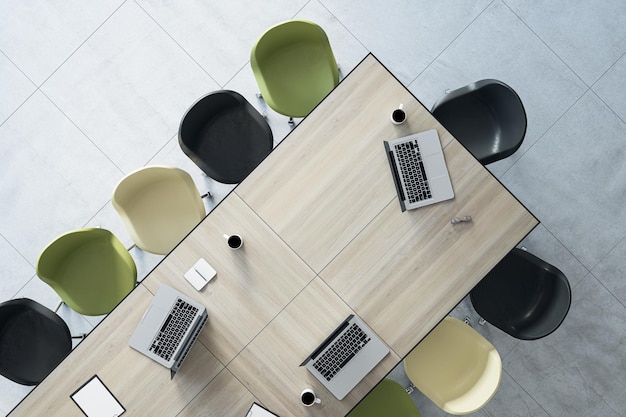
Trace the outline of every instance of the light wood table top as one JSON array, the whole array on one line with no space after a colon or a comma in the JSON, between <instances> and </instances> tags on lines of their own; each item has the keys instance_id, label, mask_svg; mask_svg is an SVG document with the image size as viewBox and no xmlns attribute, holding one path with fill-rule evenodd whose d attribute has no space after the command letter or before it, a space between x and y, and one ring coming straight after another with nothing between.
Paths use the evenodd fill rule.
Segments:
<instances>
[{"instance_id":1,"label":"light wood table top","mask_svg":"<svg viewBox=\"0 0 626 417\"><path fill-rule=\"evenodd\" d=\"M15 411L14 415L82 415L68 396L94 374L98 374L131 415L243 416L254 400L283 416L341 416L359 402L431 329L451 311L498 261L538 224L536 219L432 117L430 113L370 54L360 65L223 201L164 260ZM171 381L167 370L127 346L127 342L151 298L163 282L205 304L210 319L178 375ZM390 353L342 402L337 400L300 364L348 314L357 314L389 345ZM453 200L401 213L382 141L430 129L438 130L455 193ZM182 276L202 256L217 270L217 276L201 293L194 290ZM299 393L312 386L323 403L307 409L299 403ZM402 102L409 118L400 126L389 123L390 112ZM244 239L244 248L234 252L227 247L223 234L239 233ZM451 218L472 215L473 222L451 225Z\"/></svg>"}]
</instances>

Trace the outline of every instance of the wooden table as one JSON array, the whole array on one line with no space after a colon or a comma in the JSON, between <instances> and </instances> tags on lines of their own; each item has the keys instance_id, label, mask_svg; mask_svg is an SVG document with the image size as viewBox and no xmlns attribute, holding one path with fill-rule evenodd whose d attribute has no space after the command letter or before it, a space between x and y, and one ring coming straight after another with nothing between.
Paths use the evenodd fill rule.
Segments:
<instances>
[{"instance_id":1,"label":"wooden table","mask_svg":"<svg viewBox=\"0 0 626 417\"><path fill-rule=\"evenodd\" d=\"M498 261L538 224L536 219L430 115L427 110L370 54L237 188L212 211L48 378L28 396L12 415L82 415L68 395L96 373L132 415L243 417L254 400L283 416L343 416L376 385L439 321L445 317ZM127 342L156 289L164 282L205 304L210 319L178 375L170 382L169 371L128 347ZM388 345L391 353L342 401L336 400L300 363L350 313L358 314ZM453 200L401 213L382 141L434 128L438 130L455 193ZM202 256L218 271L218 277L199 293L183 279L183 274ZM300 391L311 386L323 402L307 409L298 402ZM230 251L222 235L226 233L239 233L245 241L242 250ZM389 123L389 114L402 102L409 118L400 126ZM473 222L451 225L451 218L472 215Z\"/></svg>"}]
</instances>

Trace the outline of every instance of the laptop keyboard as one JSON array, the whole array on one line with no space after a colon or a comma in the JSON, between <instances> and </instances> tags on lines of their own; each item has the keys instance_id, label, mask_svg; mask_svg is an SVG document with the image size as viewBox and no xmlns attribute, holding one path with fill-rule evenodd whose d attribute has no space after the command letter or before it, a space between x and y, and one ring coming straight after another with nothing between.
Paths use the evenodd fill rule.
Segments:
<instances>
[{"instance_id":1,"label":"laptop keyboard","mask_svg":"<svg viewBox=\"0 0 626 417\"><path fill-rule=\"evenodd\" d=\"M371 339L356 323L353 323L340 337L336 339L330 347L313 363L313 367L329 382Z\"/></svg>"},{"instance_id":2,"label":"laptop keyboard","mask_svg":"<svg viewBox=\"0 0 626 417\"><path fill-rule=\"evenodd\" d=\"M176 350L186 332L198 311L198 309L182 299L178 298L175 304L156 337L153 340L149 350L162 358L169 361Z\"/></svg>"},{"instance_id":3,"label":"laptop keyboard","mask_svg":"<svg viewBox=\"0 0 626 417\"><path fill-rule=\"evenodd\" d=\"M422 158L417 141L417 140L395 144L394 146L397 160L400 167L400 174L406 190L406 197L409 203L414 203L432 198L432 195L426 174Z\"/></svg>"}]
</instances>

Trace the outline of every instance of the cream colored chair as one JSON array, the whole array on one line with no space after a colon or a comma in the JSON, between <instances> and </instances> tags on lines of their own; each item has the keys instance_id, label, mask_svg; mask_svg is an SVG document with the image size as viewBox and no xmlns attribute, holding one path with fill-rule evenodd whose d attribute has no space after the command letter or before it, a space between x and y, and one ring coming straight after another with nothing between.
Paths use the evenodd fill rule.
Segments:
<instances>
[{"instance_id":1,"label":"cream colored chair","mask_svg":"<svg viewBox=\"0 0 626 417\"><path fill-rule=\"evenodd\" d=\"M129 174L120 181L113 192L112 203L133 241L140 248L148 252L159 254L167 254L205 217L206 211L199 192L189 174L179 168L163 166L149 166L137 170Z\"/></svg>"},{"instance_id":2,"label":"cream colored chair","mask_svg":"<svg viewBox=\"0 0 626 417\"><path fill-rule=\"evenodd\" d=\"M424 394L439 407L447 413L455 415L463 415L475 412L484 406L493 396L497 390L501 379L502 367L500 356L491 343L468 325L454 317L447 317L404 358L404 368L411 382Z\"/></svg>"}]
</instances>

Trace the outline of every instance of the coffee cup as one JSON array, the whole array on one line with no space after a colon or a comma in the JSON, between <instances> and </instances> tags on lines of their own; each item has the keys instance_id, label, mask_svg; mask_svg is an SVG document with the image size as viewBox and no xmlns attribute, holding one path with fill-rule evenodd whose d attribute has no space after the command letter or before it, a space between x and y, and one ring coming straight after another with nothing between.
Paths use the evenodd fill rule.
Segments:
<instances>
[{"instance_id":1,"label":"coffee cup","mask_svg":"<svg viewBox=\"0 0 626 417\"><path fill-rule=\"evenodd\" d=\"M301 396L301 401L303 405L309 407L314 405L315 404L321 403L321 401L316 395L312 389L308 388L302 391Z\"/></svg>"},{"instance_id":2,"label":"coffee cup","mask_svg":"<svg viewBox=\"0 0 626 417\"><path fill-rule=\"evenodd\" d=\"M243 246L243 240L240 235L234 234L230 235L226 234L223 235L227 241L229 248L233 250L237 250Z\"/></svg>"},{"instance_id":3,"label":"coffee cup","mask_svg":"<svg viewBox=\"0 0 626 417\"><path fill-rule=\"evenodd\" d=\"M403 123L406 119L406 113L403 108L403 104L400 104L391 114L391 122L398 125Z\"/></svg>"}]
</instances>

